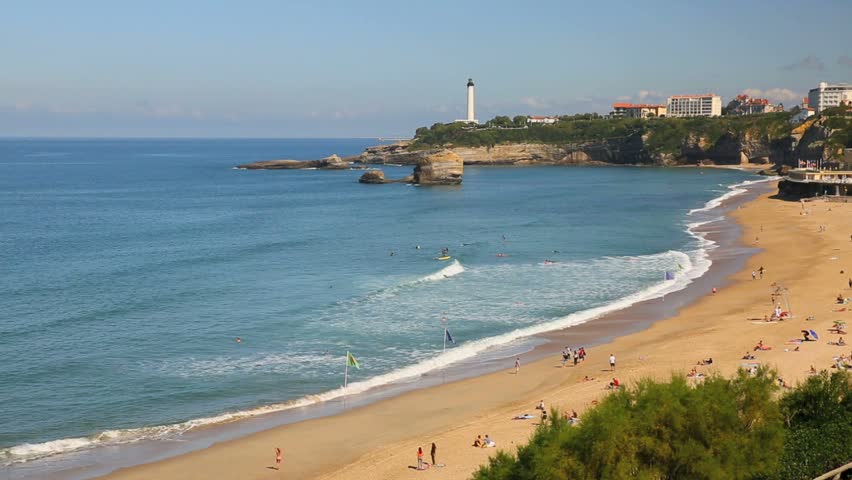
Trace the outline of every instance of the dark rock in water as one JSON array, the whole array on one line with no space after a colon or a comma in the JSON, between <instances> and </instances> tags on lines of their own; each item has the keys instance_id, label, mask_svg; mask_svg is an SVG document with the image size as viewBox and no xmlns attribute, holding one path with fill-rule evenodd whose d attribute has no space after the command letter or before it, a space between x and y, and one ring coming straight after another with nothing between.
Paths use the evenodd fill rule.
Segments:
<instances>
[{"instance_id":1,"label":"dark rock in water","mask_svg":"<svg viewBox=\"0 0 852 480\"><path fill-rule=\"evenodd\" d=\"M413 173L413 183L421 185L458 185L462 183L463 171L463 160L459 155L449 150L442 150L419 159Z\"/></svg>"},{"instance_id":2,"label":"dark rock in water","mask_svg":"<svg viewBox=\"0 0 852 480\"><path fill-rule=\"evenodd\" d=\"M359 183L372 184L382 184L386 183L384 172L381 170L376 169L372 169L365 172L359 179Z\"/></svg>"},{"instance_id":3,"label":"dark rock in water","mask_svg":"<svg viewBox=\"0 0 852 480\"><path fill-rule=\"evenodd\" d=\"M316 169L341 170L349 168L349 163L340 158L337 154L317 160L277 160L253 162L248 164L238 165L238 168L251 169Z\"/></svg>"}]
</instances>

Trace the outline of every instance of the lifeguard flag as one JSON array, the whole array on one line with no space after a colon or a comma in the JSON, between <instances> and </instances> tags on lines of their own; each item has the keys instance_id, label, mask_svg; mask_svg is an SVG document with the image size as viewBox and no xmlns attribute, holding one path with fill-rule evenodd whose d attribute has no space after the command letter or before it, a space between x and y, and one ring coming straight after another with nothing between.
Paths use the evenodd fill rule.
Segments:
<instances>
[{"instance_id":1,"label":"lifeguard flag","mask_svg":"<svg viewBox=\"0 0 852 480\"><path fill-rule=\"evenodd\" d=\"M447 341L452 343L455 344L455 342L453 338L448 330L445 330L446 338Z\"/></svg>"},{"instance_id":2,"label":"lifeguard flag","mask_svg":"<svg viewBox=\"0 0 852 480\"><path fill-rule=\"evenodd\" d=\"M347 365L349 366L357 368L355 369L360 369L359 363L358 362L356 358L349 352L347 352Z\"/></svg>"}]
</instances>

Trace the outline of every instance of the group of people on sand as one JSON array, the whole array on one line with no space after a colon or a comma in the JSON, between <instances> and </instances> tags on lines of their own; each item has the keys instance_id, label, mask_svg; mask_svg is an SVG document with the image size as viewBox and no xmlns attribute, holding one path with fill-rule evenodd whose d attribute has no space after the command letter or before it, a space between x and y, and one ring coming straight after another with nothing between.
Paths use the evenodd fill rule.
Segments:
<instances>
[{"instance_id":1,"label":"group of people on sand","mask_svg":"<svg viewBox=\"0 0 852 480\"><path fill-rule=\"evenodd\" d=\"M496 447L496 443L492 440L488 434L486 434L484 440L481 435L477 435L477 436L472 445L473 447L482 448L491 448Z\"/></svg>"},{"instance_id":2,"label":"group of people on sand","mask_svg":"<svg viewBox=\"0 0 852 480\"><path fill-rule=\"evenodd\" d=\"M563 368L568 362L573 361L574 366L578 365L578 361L584 361L586 356L586 352L584 347L581 347L574 352L568 345L562 351L562 361L561 363Z\"/></svg>"},{"instance_id":3,"label":"group of people on sand","mask_svg":"<svg viewBox=\"0 0 852 480\"><path fill-rule=\"evenodd\" d=\"M423 458L424 454L422 447L418 447L417 454L417 465L416 470L425 470L433 466L445 466L442 464L438 464L436 460L437 450L436 443L432 442L431 447L430 454L432 463L425 462Z\"/></svg>"}]
</instances>

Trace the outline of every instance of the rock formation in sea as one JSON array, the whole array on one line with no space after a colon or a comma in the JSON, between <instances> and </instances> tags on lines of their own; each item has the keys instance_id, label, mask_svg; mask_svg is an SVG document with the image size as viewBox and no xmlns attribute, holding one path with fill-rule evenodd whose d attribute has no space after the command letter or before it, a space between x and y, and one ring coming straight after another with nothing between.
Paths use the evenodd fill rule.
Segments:
<instances>
[{"instance_id":1,"label":"rock formation in sea","mask_svg":"<svg viewBox=\"0 0 852 480\"><path fill-rule=\"evenodd\" d=\"M443 150L433 153L419 159L414 169L413 178L413 183L421 185L458 185L462 183L464 164L461 156L449 150Z\"/></svg>"},{"instance_id":2,"label":"rock formation in sea","mask_svg":"<svg viewBox=\"0 0 852 480\"><path fill-rule=\"evenodd\" d=\"M370 169L365 172L359 179L359 183L372 184L382 184L387 183L384 172L378 169Z\"/></svg>"},{"instance_id":3,"label":"rock formation in sea","mask_svg":"<svg viewBox=\"0 0 852 480\"><path fill-rule=\"evenodd\" d=\"M260 161L247 164L238 165L237 168L250 169L312 169L341 170L349 168L349 163L334 153L333 155L317 160L278 160Z\"/></svg>"}]
</instances>

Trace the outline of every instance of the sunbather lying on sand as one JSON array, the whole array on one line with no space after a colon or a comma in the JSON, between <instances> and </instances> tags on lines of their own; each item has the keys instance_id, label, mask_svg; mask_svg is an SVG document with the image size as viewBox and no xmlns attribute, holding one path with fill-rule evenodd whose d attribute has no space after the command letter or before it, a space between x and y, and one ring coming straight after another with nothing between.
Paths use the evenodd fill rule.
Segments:
<instances>
[{"instance_id":1,"label":"sunbather lying on sand","mask_svg":"<svg viewBox=\"0 0 852 480\"><path fill-rule=\"evenodd\" d=\"M536 418L536 417L530 414L526 413L524 413L524 414L513 417L513 420L526 420Z\"/></svg>"},{"instance_id":2,"label":"sunbather lying on sand","mask_svg":"<svg viewBox=\"0 0 852 480\"><path fill-rule=\"evenodd\" d=\"M752 360L756 358L750 352L746 352L746 354L741 358L747 360Z\"/></svg>"}]
</instances>

